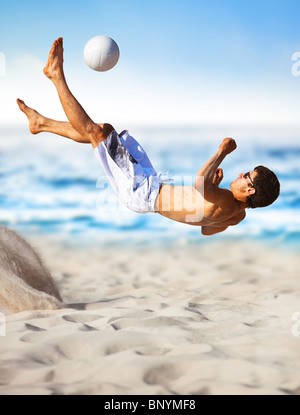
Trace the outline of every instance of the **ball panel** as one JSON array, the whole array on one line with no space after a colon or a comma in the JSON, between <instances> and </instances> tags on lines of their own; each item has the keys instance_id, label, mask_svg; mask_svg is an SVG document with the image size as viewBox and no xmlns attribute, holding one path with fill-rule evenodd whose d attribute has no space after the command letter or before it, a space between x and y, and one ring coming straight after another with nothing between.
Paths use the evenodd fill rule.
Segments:
<instances>
[{"instance_id":1,"label":"ball panel","mask_svg":"<svg viewBox=\"0 0 300 415\"><path fill-rule=\"evenodd\" d=\"M97 70L98 67L100 67L101 61L101 54L96 50L94 50L91 55L90 66L93 70Z\"/></svg>"}]
</instances>

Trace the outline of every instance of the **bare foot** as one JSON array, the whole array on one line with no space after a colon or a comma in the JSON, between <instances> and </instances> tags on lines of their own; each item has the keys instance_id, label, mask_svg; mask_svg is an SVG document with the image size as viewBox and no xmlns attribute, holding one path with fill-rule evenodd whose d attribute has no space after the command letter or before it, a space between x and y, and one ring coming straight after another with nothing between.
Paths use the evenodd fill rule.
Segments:
<instances>
[{"instance_id":1,"label":"bare foot","mask_svg":"<svg viewBox=\"0 0 300 415\"><path fill-rule=\"evenodd\" d=\"M17 103L21 111L25 113L29 121L29 128L31 133L33 134L37 134L41 132L42 130L43 121L44 117L36 111L26 105L23 100L17 99Z\"/></svg>"},{"instance_id":2,"label":"bare foot","mask_svg":"<svg viewBox=\"0 0 300 415\"><path fill-rule=\"evenodd\" d=\"M49 79L54 80L59 76L63 75L63 38L59 37L53 44L49 53L48 61L43 71L44 73Z\"/></svg>"}]
</instances>

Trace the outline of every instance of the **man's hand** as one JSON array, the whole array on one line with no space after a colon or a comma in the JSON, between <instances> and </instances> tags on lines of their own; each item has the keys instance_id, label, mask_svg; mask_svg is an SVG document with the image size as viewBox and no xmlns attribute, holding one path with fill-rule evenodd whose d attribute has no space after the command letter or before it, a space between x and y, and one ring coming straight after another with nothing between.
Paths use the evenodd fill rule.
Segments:
<instances>
[{"instance_id":1,"label":"man's hand","mask_svg":"<svg viewBox=\"0 0 300 415\"><path fill-rule=\"evenodd\" d=\"M235 140L231 138L224 138L224 139L220 146L219 147L219 151L224 154L224 152L227 156L229 154L237 148L237 146Z\"/></svg>"},{"instance_id":2,"label":"man's hand","mask_svg":"<svg viewBox=\"0 0 300 415\"><path fill-rule=\"evenodd\" d=\"M223 170L221 168L217 168L213 179L213 183L218 186L219 186L219 185L223 179Z\"/></svg>"}]
</instances>

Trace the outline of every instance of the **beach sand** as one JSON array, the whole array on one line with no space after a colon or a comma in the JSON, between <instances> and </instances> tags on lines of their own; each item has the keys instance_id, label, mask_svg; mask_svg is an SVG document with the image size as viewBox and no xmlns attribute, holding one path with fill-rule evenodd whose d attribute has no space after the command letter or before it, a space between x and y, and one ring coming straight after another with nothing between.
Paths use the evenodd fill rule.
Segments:
<instances>
[{"instance_id":1,"label":"beach sand","mask_svg":"<svg viewBox=\"0 0 300 415\"><path fill-rule=\"evenodd\" d=\"M2 309L6 316L6 335L0 337L0 395L57 394L147 395L198 394L300 394L300 323L298 328L295 313L300 313L300 258L294 254L269 248L265 245L237 241L210 242L199 246L180 244L163 249L156 247L138 247L115 248L99 246L65 246L53 237L29 238L29 242L38 250L56 283L65 304L77 304L77 308L64 307L56 310L32 310L15 313Z\"/></svg>"}]
</instances>

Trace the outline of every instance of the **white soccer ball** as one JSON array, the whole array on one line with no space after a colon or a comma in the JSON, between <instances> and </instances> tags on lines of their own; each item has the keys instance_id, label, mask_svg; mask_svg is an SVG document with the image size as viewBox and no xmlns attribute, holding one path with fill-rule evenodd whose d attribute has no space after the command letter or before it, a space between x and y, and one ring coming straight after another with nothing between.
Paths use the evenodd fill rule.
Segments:
<instances>
[{"instance_id":1,"label":"white soccer ball","mask_svg":"<svg viewBox=\"0 0 300 415\"><path fill-rule=\"evenodd\" d=\"M93 70L102 72L107 71L113 68L117 63L119 59L120 53L119 48L117 44L114 40L107 36L102 35L98 35L90 39L86 44L84 48L84 59L87 65Z\"/></svg>"}]
</instances>

